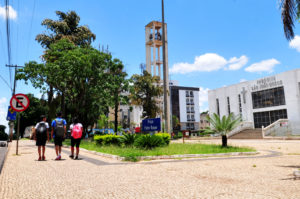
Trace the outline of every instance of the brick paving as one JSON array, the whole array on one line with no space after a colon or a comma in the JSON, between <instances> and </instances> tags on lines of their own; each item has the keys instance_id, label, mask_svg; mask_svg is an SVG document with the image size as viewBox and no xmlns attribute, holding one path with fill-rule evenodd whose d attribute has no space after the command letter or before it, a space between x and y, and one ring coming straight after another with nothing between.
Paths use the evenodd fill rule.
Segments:
<instances>
[{"instance_id":1,"label":"brick paving","mask_svg":"<svg viewBox=\"0 0 300 199\"><path fill-rule=\"evenodd\" d=\"M70 198L96 198L151 198L155 199L160 198L300 198L300 180L294 180L292 173L300 167L300 141L249 141L229 140L229 144L248 146L252 146L260 150L270 150L281 153L261 158L210 158L164 161L149 161L137 163L122 162L83 152L80 160L72 160L68 158L68 149L63 150L63 160L54 162L55 154L52 143L48 145L46 153L47 161L37 161L37 151L33 141L20 141L20 156L14 155L15 147L13 142L0 177L0 199L55 198L59 199ZM217 139L205 142L219 142Z\"/></svg>"}]
</instances>

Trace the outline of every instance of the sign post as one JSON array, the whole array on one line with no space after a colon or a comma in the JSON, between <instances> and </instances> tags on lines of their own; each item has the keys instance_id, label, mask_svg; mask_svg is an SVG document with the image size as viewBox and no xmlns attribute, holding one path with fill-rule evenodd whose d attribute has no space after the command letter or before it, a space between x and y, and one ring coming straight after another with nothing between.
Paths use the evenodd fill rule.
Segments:
<instances>
[{"instance_id":1,"label":"sign post","mask_svg":"<svg viewBox=\"0 0 300 199\"><path fill-rule=\"evenodd\" d=\"M16 94L14 95L13 95L10 101L10 105L13 110L17 112L22 112L26 110L29 106L30 102L28 97L26 95L22 94ZM18 114L18 119L17 136L16 154L17 156L18 154L18 144L19 138L20 120L21 116L22 115Z\"/></svg>"}]
</instances>

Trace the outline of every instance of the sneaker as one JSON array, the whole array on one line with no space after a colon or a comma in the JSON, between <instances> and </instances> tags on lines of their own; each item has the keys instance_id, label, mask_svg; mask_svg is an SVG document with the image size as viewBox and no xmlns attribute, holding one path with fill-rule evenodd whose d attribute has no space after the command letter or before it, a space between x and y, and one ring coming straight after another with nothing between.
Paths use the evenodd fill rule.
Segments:
<instances>
[{"instance_id":1,"label":"sneaker","mask_svg":"<svg viewBox=\"0 0 300 199\"><path fill-rule=\"evenodd\" d=\"M74 160L78 160L78 156L77 155L74 159Z\"/></svg>"},{"instance_id":2,"label":"sneaker","mask_svg":"<svg viewBox=\"0 0 300 199\"><path fill-rule=\"evenodd\" d=\"M45 156L44 157L43 155L42 160L45 161Z\"/></svg>"},{"instance_id":3,"label":"sneaker","mask_svg":"<svg viewBox=\"0 0 300 199\"><path fill-rule=\"evenodd\" d=\"M41 161L43 159L40 157L39 156L38 161Z\"/></svg>"},{"instance_id":4,"label":"sneaker","mask_svg":"<svg viewBox=\"0 0 300 199\"><path fill-rule=\"evenodd\" d=\"M72 155L68 156L72 159L74 158L74 155Z\"/></svg>"},{"instance_id":5,"label":"sneaker","mask_svg":"<svg viewBox=\"0 0 300 199\"><path fill-rule=\"evenodd\" d=\"M57 156L55 160L61 160L61 156L59 156L61 155Z\"/></svg>"}]
</instances>

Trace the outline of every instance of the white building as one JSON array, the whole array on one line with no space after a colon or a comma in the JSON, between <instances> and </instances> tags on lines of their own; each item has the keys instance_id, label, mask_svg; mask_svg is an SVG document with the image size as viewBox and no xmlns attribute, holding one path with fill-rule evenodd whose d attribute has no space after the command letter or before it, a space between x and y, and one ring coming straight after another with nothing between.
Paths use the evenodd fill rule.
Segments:
<instances>
[{"instance_id":1,"label":"white building","mask_svg":"<svg viewBox=\"0 0 300 199\"><path fill-rule=\"evenodd\" d=\"M276 75L256 80L243 82L233 85L224 87L209 91L208 95L209 105L209 112L219 114L220 116L227 115L232 112L236 115L240 115L244 121L253 123L253 127L258 128L265 127L273 123L279 119L288 119L289 124L291 127L292 134L300 134L300 69L294 69L296 70L289 71Z\"/></svg>"},{"instance_id":2,"label":"white building","mask_svg":"<svg viewBox=\"0 0 300 199\"><path fill-rule=\"evenodd\" d=\"M171 114L175 116L179 119L180 123L180 129L177 130L199 130L200 115L199 104L199 88L190 87L174 86L170 86L171 96Z\"/></svg>"}]
</instances>

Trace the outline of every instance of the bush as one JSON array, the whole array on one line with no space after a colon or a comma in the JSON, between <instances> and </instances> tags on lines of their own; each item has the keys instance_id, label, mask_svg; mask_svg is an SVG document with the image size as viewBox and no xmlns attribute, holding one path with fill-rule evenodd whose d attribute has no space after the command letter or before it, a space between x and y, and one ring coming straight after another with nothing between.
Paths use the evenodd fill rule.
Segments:
<instances>
[{"instance_id":1,"label":"bush","mask_svg":"<svg viewBox=\"0 0 300 199\"><path fill-rule=\"evenodd\" d=\"M176 135L172 138L177 139L184 137L183 136L182 132L178 132L177 135Z\"/></svg>"},{"instance_id":2,"label":"bush","mask_svg":"<svg viewBox=\"0 0 300 199\"><path fill-rule=\"evenodd\" d=\"M136 138L137 137L136 134L132 134L124 133L122 137L120 138L122 143L123 143L127 146L133 145Z\"/></svg>"},{"instance_id":3,"label":"bush","mask_svg":"<svg viewBox=\"0 0 300 199\"><path fill-rule=\"evenodd\" d=\"M0 131L0 140L7 141L8 139L8 134L7 134L4 132Z\"/></svg>"},{"instance_id":4,"label":"bush","mask_svg":"<svg viewBox=\"0 0 300 199\"><path fill-rule=\"evenodd\" d=\"M169 145L171 137L170 134L166 133L158 133L154 135L158 136L162 137L162 138L167 146L168 145Z\"/></svg>"},{"instance_id":5,"label":"bush","mask_svg":"<svg viewBox=\"0 0 300 199\"><path fill-rule=\"evenodd\" d=\"M153 148L165 145L165 143L162 137L163 136L151 135L141 135L135 140L134 145L136 147L143 149L153 149Z\"/></svg>"},{"instance_id":6,"label":"bush","mask_svg":"<svg viewBox=\"0 0 300 199\"><path fill-rule=\"evenodd\" d=\"M112 135L108 134L110 135L95 135L94 138L94 142L95 140L97 144L104 145L120 145L121 143L121 136L116 135Z\"/></svg>"}]
</instances>

